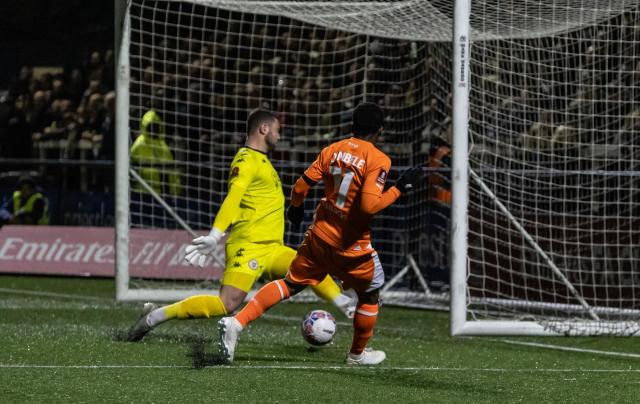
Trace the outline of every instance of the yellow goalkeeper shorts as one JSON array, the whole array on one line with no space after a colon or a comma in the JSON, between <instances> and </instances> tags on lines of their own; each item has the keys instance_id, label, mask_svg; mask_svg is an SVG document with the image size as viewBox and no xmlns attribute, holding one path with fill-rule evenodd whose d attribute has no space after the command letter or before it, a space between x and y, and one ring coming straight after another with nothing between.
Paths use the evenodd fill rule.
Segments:
<instances>
[{"instance_id":1,"label":"yellow goalkeeper shorts","mask_svg":"<svg viewBox=\"0 0 640 404\"><path fill-rule=\"evenodd\" d=\"M246 292L250 291L257 280L262 277L268 280L284 278L296 253L294 249L277 243L263 244L239 243L237 244L226 244L226 265L224 274L222 280L222 285L226 285L233 286Z\"/></svg>"}]
</instances>

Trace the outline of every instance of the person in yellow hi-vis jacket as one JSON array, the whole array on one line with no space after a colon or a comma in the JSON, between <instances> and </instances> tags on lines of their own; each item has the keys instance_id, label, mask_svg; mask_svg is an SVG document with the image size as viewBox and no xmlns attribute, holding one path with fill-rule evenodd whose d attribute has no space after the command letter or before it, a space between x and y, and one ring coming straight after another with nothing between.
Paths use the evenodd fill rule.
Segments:
<instances>
[{"instance_id":1,"label":"person in yellow hi-vis jacket","mask_svg":"<svg viewBox=\"0 0 640 404\"><path fill-rule=\"evenodd\" d=\"M37 186L35 181L29 176L26 175L19 178L16 189L13 194L11 199L7 201L0 210L0 227L4 224L43 225L49 224L48 201Z\"/></svg>"},{"instance_id":2,"label":"person in yellow hi-vis jacket","mask_svg":"<svg viewBox=\"0 0 640 404\"><path fill-rule=\"evenodd\" d=\"M177 197L180 192L180 180L177 171L170 166L174 161L173 155L165 140L165 126L159 114L153 110L149 110L144 115L140 124L140 133L131 147L130 154L132 166L155 192L164 197ZM159 206L145 188L135 180L132 184L132 224L145 224L157 227L165 227L167 216L163 208Z\"/></svg>"}]
</instances>

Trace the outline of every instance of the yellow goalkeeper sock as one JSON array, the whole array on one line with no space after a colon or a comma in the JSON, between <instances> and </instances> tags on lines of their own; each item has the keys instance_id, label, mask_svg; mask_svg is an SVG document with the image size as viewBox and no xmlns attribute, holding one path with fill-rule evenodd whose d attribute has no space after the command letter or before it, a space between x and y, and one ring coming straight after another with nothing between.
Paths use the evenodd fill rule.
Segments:
<instances>
[{"instance_id":1,"label":"yellow goalkeeper sock","mask_svg":"<svg viewBox=\"0 0 640 404\"><path fill-rule=\"evenodd\" d=\"M341 291L339 287L331 277L332 276L327 276L323 281L316 285L312 287L312 289L316 295L330 303L334 303L336 299L341 295Z\"/></svg>"},{"instance_id":2,"label":"yellow goalkeeper sock","mask_svg":"<svg viewBox=\"0 0 640 404\"><path fill-rule=\"evenodd\" d=\"M180 319L195 318L208 318L214 316L222 316L228 314L225 307L219 296L209 295L195 295L181 301L164 307L163 310L166 320L176 318Z\"/></svg>"}]
</instances>

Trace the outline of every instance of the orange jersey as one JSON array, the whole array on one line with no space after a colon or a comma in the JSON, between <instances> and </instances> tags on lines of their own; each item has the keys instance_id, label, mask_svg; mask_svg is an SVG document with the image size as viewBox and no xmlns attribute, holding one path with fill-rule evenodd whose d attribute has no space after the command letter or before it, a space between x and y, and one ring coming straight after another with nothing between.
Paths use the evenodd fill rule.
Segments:
<instances>
[{"instance_id":1,"label":"orange jersey","mask_svg":"<svg viewBox=\"0 0 640 404\"><path fill-rule=\"evenodd\" d=\"M322 180L324 184L324 196L317 206L311 231L331 246L344 250L358 243L358 248L366 249L370 242L370 223L373 215L395 201L401 192L393 186L385 192L384 187L391 165L390 158L368 141L352 137L332 144L322 150L314 162L305 172L303 178L299 179L293 190L291 203L295 206L299 206L309 188L309 179L312 184Z\"/></svg>"}]
</instances>

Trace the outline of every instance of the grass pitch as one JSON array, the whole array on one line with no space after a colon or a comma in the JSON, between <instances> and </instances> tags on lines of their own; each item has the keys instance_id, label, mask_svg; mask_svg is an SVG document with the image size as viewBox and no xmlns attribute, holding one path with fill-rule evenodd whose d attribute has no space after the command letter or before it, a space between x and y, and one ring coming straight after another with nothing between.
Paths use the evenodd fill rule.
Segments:
<instances>
[{"instance_id":1,"label":"grass pitch","mask_svg":"<svg viewBox=\"0 0 640 404\"><path fill-rule=\"evenodd\" d=\"M216 365L215 344L217 334L216 319L169 322L157 328L141 343L120 342L118 338L137 318L140 305L114 303L113 280L15 276L0 276L0 402L89 402L228 402L411 403L636 403L640 401L640 343L634 338L535 338L531 337L453 338L449 336L447 313L383 307L371 346L387 351L387 360L380 366L368 368L344 366L343 361L351 339L351 325L331 306L320 304L281 304L254 323L242 334L234 363L229 366ZM317 307L333 312L338 319L338 332L332 345L310 351L299 333L300 320L305 313Z\"/></svg>"}]
</instances>

